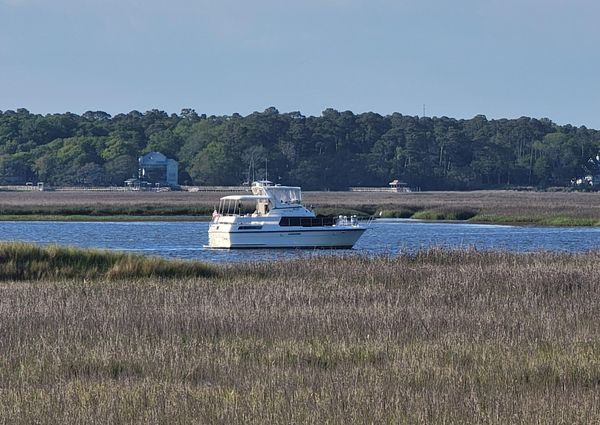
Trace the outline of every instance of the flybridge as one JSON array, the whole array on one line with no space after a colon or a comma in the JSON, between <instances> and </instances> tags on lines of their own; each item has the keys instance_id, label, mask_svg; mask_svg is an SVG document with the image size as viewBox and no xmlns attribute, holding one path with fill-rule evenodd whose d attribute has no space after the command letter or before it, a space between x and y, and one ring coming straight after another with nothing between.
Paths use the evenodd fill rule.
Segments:
<instances>
[{"instance_id":1,"label":"flybridge","mask_svg":"<svg viewBox=\"0 0 600 425\"><path fill-rule=\"evenodd\" d=\"M252 186L252 191L254 195L269 197L273 202L275 208L279 207L279 208L291 205L299 205L301 202L301 187L284 186L265 184L271 182L257 182Z\"/></svg>"}]
</instances>

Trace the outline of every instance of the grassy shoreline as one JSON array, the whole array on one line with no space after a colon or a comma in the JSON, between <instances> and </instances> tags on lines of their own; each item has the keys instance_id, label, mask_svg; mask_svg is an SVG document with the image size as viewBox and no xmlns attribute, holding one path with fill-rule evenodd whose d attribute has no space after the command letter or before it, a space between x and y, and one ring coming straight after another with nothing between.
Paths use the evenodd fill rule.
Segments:
<instances>
[{"instance_id":1,"label":"grassy shoreline","mask_svg":"<svg viewBox=\"0 0 600 425\"><path fill-rule=\"evenodd\" d=\"M13 280L46 280L77 279L112 280L151 278L180 278L203 277L215 275L215 269L211 266L198 262L166 260L158 257L149 257L138 254L125 253L91 249L85 249L53 245L49 246L41 246L29 243L17 242L0 242L0 281Z\"/></svg>"},{"instance_id":2,"label":"grassy shoreline","mask_svg":"<svg viewBox=\"0 0 600 425\"><path fill-rule=\"evenodd\" d=\"M192 215L188 216L176 215L106 215L99 216L93 215L55 215L33 214L26 214L24 215L0 215L0 221L62 221L67 222L71 221L76 222L122 222L155 221L192 222L197 221L201 222L210 221L211 216L200 216Z\"/></svg>"},{"instance_id":3,"label":"grassy shoreline","mask_svg":"<svg viewBox=\"0 0 600 425\"><path fill-rule=\"evenodd\" d=\"M372 215L376 218L405 218L435 222L457 222L473 224L492 224L573 227L595 227L600 226L600 218L571 217L562 215L543 217L511 216L505 215L481 214L474 213L470 210L446 212L437 210L429 210L417 211L412 214L408 214L403 210L396 211L384 210L380 216L377 211ZM0 221L33 221L96 222L127 222L150 221L195 222L204 222L212 220L210 215L128 215L121 214L105 215L58 214L8 214L0 216ZM349 216L355 214L363 218L372 216L356 209L323 208L315 210L318 214L338 216L343 215Z\"/></svg>"},{"instance_id":4,"label":"grassy shoreline","mask_svg":"<svg viewBox=\"0 0 600 425\"><path fill-rule=\"evenodd\" d=\"M470 192L370 193L336 192L304 192L304 205L313 205L316 213L324 215L348 215L408 218L476 223L569 226L596 226L600 224L600 193L565 193L502 191L476 191ZM199 193L177 192L153 193L103 193L36 192L32 193L0 193L0 220L31 220L98 221L111 220L126 221L149 220L206 220L225 193Z\"/></svg>"},{"instance_id":5,"label":"grassy shoreline","mask_svg":"<svg viewBox=\"0 0 600 425\"><path fill-rule=\"evenodd\" d=\"M276 423L465 423L574 423L600 423L600 322L596 319L600 306L600 252L581 254L549 253L522 254L501 252L430 250L393 257L322 257L305 260L211 266L209 274L187 272L169 277L158 272L140 256L128 257L130 263L145 262L138 272L119 276L98 265L93 276L79 276L77 270L92 270L91 264L108 264L122 257L79 250L56 252L51 248L35 250L15 244L0 246L1 265L9 258L31 272L10 275L0 273L0 328L3 336L0 354L0 417L5 424L143 423L154 424L220 423L243 424ZM180 271L186 262L171 266Z\"/></svg>"}]
</instances>

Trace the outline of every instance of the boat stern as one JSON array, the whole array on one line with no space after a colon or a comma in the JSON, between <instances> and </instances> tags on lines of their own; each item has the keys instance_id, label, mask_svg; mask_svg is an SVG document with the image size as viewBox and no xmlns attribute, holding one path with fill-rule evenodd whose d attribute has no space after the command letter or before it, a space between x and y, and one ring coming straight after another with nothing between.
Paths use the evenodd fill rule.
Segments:
<instances>
[{"instance_id":1,"label":"boat stern","mask_svg":"<svg viewBox=\"0 0 600 425\"><path fill-rule=\"evenodd\" d=\"M215 220L210 225L208 233L209 248L221 248L226 249L231 248L231 224L227 223L220 223Z\"/></svg>"}]
</instances>

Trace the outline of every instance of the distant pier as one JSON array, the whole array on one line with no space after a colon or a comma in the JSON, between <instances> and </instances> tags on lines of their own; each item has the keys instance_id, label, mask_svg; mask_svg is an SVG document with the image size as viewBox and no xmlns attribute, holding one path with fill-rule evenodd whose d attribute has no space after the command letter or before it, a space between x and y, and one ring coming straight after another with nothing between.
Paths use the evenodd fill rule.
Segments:
<instances>
[{"instance_id":1,"label":"distant pier","mask_svg":"<svg viewBox=\"0 0 600 425\"><path fill-rule=\"evenodd\" d=\"M350 187L348 191L355 192L400 192L406 192L404 193L416 191L409 187L407 183L398 181L399 180L394 180L389 183L389 187Z\"/></svg>"}]
</instances>

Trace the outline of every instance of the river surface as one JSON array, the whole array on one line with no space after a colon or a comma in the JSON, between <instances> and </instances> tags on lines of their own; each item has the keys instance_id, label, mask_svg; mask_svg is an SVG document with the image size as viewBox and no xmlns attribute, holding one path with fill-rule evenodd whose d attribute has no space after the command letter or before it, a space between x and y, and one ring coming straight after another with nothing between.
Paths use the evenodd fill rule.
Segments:
<instances>
[{"instance_id":1,"label":"river surface","mask_svg":"<svg viewBox=\"0 0 600 425\"><path fill-rule=\"evenodd\" d=\"M315 255L342 255L346 254L391 255L434 247L465 248L527 252L540 250L553 251L581 252L600 249L600 228L580 227L540 227L446 223L396 219L375 221L351 250L212 250L205 247L208 242L208 222L82 222L8 221L0 222L0 241L26 241L41 244L54 244L121 251L171 258L199 260L213 262L270 260Z\"/></svg>"}]
</instances>

